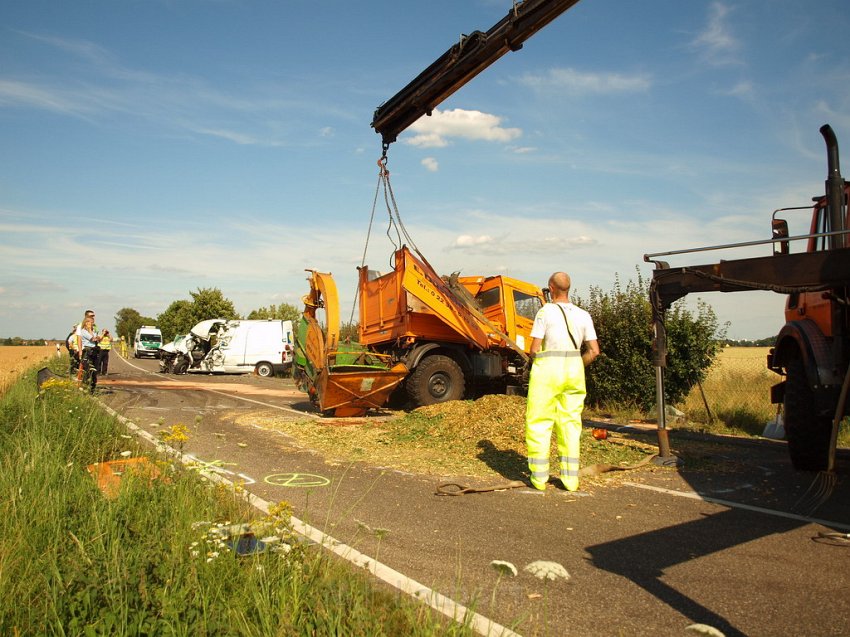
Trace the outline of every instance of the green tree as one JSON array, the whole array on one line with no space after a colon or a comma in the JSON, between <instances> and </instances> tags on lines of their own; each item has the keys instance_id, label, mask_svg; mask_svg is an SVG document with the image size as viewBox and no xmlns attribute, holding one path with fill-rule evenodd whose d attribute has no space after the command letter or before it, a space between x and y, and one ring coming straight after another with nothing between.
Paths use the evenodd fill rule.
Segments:
<instances>
[{"instance_id":1,"label":"green tree","mask_svg":"<svg viewBox=\"0 0 850 637\"><path fill-rule=\"evenodd\" d=\"M168 342L174 340L175 336L181 334L187 334L191 327L199 321L194 321L194 315L192 309L192 303L187 300L176 300L171 303L166 310L157 316L157 324L162 333L164 342Z\"/></svg>"},{"instance_id":2,"label":"green tree","mask_svg":"<svg viewBox=\"0 0 850 637\"><path fill-rule=\"evenodd\" d=\"M232 301L224 297L219 288L200 288L194 292L189 292L192 299L192 312L197 322L204 320L211 319L220 318L228 320L241 318L236 311Z\"/></svg>"},{"instance_id":3,"label":"green tree","mask_svg":"<svg viewBox=\"0 0 850 637\"><path fill-rule=\"evenodd\" d=\"M617 275L612 291L604 293L599 287L591 287L589 299L585 302L577 296L573 299L576 304L590 312L594 322L602 354L587 370L588 404L600 407L607 405L632 405L648 411L655 403L655 371L652 355L652 316L648 293L648 284L638 272L636 281L630 281L623 285ZM725 329L720 331L715 313L707 303L699 302L696 316L686 308L683 301L678 301L667 313L668 365L665 376L666 399L672 403L682 400L696 383L705 377L719 348L718 339L725 337Z\"/></svg>"},{"instance_id":4,"label":"green tree","mask_svg":"<svg viewBox=\"0 0 850 637\"><path fill-rule=\"evenodd\" d=\"M346 322L341 324L339 340L344 343L351 342L359 343L359 322Z\"/></svg>"},{"instance_id":5,"label":"green tree","mask_svg":"<svg viewBox=\"0 0 850 637\"><path fill-rule=\"evenodd\" d=\"M268 307L263 307L251 311L246 318L250 320L259 320L270 319L289 320L297 323L301 316L301 311L294 305L286 303L282 303L276 306L273 304Z\"/></svg>"},{"instance_id":6,"label":"green tree","mask_svg":"<svg viewBox=\"0 0 850 637\"><path fill-rule=\"evenodd\" d=\"M179 300L172 302L166 310L157 317L157 324L163 334L164 341L169 341L179 334L186 334L193 326L202 321L217 318L229 320L240 318L232 302L226 298L218 288L199 288L196 292L190 292L191 300Z\"/></svg>"},{"instance_id":7,"label":"green tree","mask_svg":"<svg viewBox=\"0 0 850 637\"><path fill-rule=\"evenodd\" d=\"M135 336L135 332L143 325L156 325L156 319L149 317L142 316L138 311L132 308L123 308L117 312L114 318L115 324L115 331L118 337L123 337L128 344L131 344Z\"/></svg>"}]
</instances>

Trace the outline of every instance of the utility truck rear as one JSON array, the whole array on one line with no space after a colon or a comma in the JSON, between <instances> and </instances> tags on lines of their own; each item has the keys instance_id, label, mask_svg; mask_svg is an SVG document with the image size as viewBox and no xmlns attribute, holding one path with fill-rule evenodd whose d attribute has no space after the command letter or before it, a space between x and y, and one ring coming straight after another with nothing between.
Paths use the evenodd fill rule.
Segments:
<instances>
[{"instance_id":1,"label":"utility truck rear","mask_svg":"<svg viewBox=\"0 0 850 637\"><path fill-rule=\"evenodd\" d=\"M645 255L645 260L655 263L650 291L656 330L656 347L659 387L659 403L663 403L663 369L666 365L665 313L672 303L690 293L712 291L730 292L750 290L768 290L787 295L784 324L767 359L768 368L783 378L771 390L771 402L782 406L788 448L793 465L800 470L831 470L834 462L839 424L848 414L847 398L850 375L850 243L847 236L850 225L847 203L850 189L840 174L838 143L832 128L825 124L820 130L827 146L827 174L824 193L814 197L814 206L779 209L773 213L771 240ZM749 246L754 243L774 244L774 255L764 257L726 260L706 265L671 267L658 257L715 249ZM806 209L811 216L808 235L789 236L787 221L776 214ZM791 250L792 243L805 246L804 251Z\"/></svg>"}]
</instances>

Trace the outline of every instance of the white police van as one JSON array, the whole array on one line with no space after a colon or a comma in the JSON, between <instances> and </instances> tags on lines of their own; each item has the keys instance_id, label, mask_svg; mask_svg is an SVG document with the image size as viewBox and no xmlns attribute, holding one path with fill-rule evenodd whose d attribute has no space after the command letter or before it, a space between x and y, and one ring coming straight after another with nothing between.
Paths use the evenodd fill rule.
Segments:
<instances>
[{"instance_id":1,"label":"white police van","mask_svg":"<svg viewBox=\"0 0 850 637\"><path fill-rule=\"evenodd\" d=\"M149 357L159 358L160 353L159 350L162 345L162 335L160 330L154 326L143 326L136 330L134 339L133 354L134 358Z\"/></svg>"}]
</instances>

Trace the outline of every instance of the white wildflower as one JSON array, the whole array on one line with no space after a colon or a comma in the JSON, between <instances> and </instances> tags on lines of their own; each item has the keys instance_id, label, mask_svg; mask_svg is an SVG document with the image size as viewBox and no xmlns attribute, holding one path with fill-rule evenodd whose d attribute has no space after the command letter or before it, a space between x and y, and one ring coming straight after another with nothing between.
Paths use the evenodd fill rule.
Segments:
<instances>
[{"instance_id":1,"label":"white wildflower","mask_svg":"<svg viewBox=\"0 0 850 637\"><path fill-rule=\"evenodd\" d=\"M132 456L132 451L126 450L127 451L122 451L119 455L124 458L128 458Z\"/></svg>"},{"instance_id":2,"label":"white wildflower","mask_svg":"<svg viewBox=\"0 0 850 637\"><path fill-rule=\"evenodd\" d=\"M569 580L570 576L564 567L558 563L550 561L538 560L525 566L524 571L528 572L540 579L556 580L559 579Z\"/></svg>"},{"instance_id":3,"label":"white wildflower","mask_svg":"<svg viewBox=\"0 0 850 637\"><path fill-rule=\"evenodd\" d=\"M200 552L195 550L191 550L190 555L193 557L198 557L200 554Z\"/></svg>"},{"instance_id":4,"label":"white wildflower","mask_svg":"<svg viewBox=\"0 0 850 637\"><path fill-rule=\"evenodd\" d=\"M511 563L506 561L498 560L493 560L489 565L501 575L517 576L517 570L515 566Z\"/></svg>"}]
</instances>

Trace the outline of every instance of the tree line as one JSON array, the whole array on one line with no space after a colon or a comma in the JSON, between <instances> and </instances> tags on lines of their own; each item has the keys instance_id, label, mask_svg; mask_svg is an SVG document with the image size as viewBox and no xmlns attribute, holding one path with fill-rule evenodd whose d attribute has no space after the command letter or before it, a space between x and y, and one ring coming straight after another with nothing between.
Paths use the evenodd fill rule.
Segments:
<instances>
[{"instance_id":1,"label":"tree line","mask_svg":"<svg viewBox=\"0 0 850 637\"><path fill-rule=\"evenodd\" d=\"M253 310L243 317L235 309L233 302L224 296L219 288L200 288L190 294L191 298L173 301L163 312L154 317L143 316L134 308L123 308L115 315L115 329L117 334L128 342L133 340L137 329L145 325L157 326L162 333L164 342L172 341L177 335L187 334L192 327L202 321L215 318L228 320L241 319L253 320L272 319L291 320L295 322L300 318L301 312L296 306L285 303L263 307Z\"/></svg>"},{"instance_id":2,"label":"tree line","mask_svg":"<svg viewBox=\"0 0 850 637\"><path fill-rule=\"evenodd\" d=\"M44 346L49 344L48 339L24 339L18 336L13 337L8 337L0 339L0 345L5 346Z\"/></svg>"}]
</instances>

